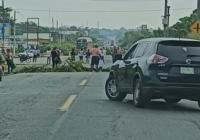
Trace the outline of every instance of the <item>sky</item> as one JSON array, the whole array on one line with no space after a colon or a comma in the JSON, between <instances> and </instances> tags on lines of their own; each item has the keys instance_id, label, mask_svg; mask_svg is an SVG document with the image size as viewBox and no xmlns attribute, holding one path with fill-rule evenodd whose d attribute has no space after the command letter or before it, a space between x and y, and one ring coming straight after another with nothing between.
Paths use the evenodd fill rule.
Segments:
<instances>
[{"instance_id":1,"label":"sky","mask_svg":"<svg viewBox=\"0 0 200 140\"><path fill-rule=\"evenodd\" d=\"M164 14L164 0L5 0L5 7L11 7L19 12L16 17L17 17L17 22L23 22L27 20L27 18L35 17L40 18L40 26L52 26L52 17L55 23L58 19L59 26L63 25L70 26L79 26L94 28L98 28L98 20L99 22L99 28L120 29L118 28L124 27L128 29L136 28L144 24L148 26L148 28L154 28L162 27L162 17ZM177 22L179 18L190 15L195 8L197 8L197 0L168 0L169 5L171 6L170 17L170 26Z\"/></svg>"}]
</instances>

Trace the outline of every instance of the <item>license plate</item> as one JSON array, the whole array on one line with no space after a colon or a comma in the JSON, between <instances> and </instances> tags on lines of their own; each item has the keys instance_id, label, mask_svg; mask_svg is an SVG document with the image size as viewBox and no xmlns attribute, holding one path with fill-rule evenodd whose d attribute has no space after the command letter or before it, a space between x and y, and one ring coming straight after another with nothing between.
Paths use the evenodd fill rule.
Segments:
<instances>
[{"instance_id":1,"label":"license plate","mask_svg":"<svg viewBox=\"0 0 200 140\"><path fill-rule=\"evenodd\" d=\"M182 67L180 69L180 73L183 74L194 74L194 68Z\"/></svg>"}]
</instances>

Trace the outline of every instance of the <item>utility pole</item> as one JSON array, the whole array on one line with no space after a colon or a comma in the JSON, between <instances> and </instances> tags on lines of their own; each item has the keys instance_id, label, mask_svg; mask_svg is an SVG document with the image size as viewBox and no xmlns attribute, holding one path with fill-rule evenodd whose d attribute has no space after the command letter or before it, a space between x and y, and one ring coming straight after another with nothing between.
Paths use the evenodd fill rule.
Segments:
<instances>
[{"instance_id":1,"label":"utility pole","mask_svg":"<svg viewBox=\"0 0 200 140\"><path fill-rule=\"evenodd\" d=\"M16 11L14 11L14 39L13 52L14 57L15 56L15 52L16 42ZM28 23L27 22L27 24L28 24Z\"/></svg>"},{"instance_id":2,"label":"utility pole","mask_svg":"<svg viewBox=\"0 0 200 140\"><path fill-rule=\"evenodd\" d=\"M53 32L55 32L54 27L54 20L52 16L52 26Z\"/></svg>"},{"instance_id":3,"label":"utility pole","mask_svg":"<svg viewBox=\"0 0 200 140\"><path fill-rule=\"evenodd\" d=\"M170 13L170 6L167 6L167 37L169 37L169 25Z\"/></svg>"},{"instance_id":4,"label":"utility pole","mask_svg":"<svg viewBox=\"0 0 200 140\"><path fill-rule=\"evenodd\" d=\"M3 42L3 47L4 45L4 39L5 29L4 25L5 21L5 11L4 4L4 0L2 0L2 4L3 16L3 21L2 34L3 32L2 36Z\"/></svg>"},{"instance_id":5,"label":"utility pole","mask_svg":"<svg viewBox=\"0 0 200 140\"><path fill-rule=\"evenodd\" d=\"M37 48L39 44L39 19L38 17L38 21L37 34Z\"/></svg>"},{"instance_id":6,"label":"utility pole","mask_svg":"<svg viewBox=\"0 0 200 140\"><path fill-rule=\"evenodd\" d=\"M49 43L51 43L51 12L49 7Z\"/></svg>"},{"instance_id":7,"label":"utility pole","mask_svg":"<svg viewBox=\"0 0 200 140\"><path fill-rule=\"evenodd\" d=\"M10 37L11 33L10 34L11 30L10 17L10 12L9 14L9 46L11 46L11 41Z\"/></svg>"},{"instance_id":8,"label":"utility pole","mask_svg":"<svg viewBox=\"0 0 200 140\"><path fill-rule=\"evenodd\" d=\"M60 35L60 44L62 44L62 24L61 22L61 26Z\"/></svg>"},{"instance_id":9,"label":"utility pole","mask_svg":"<svg viewBox=\"0 0 200 140\"><path fill-rule=\"evenodd\" d=\"M167 37L167 12L168 0L165 0L164 14L163 24L164 30L164 37Z\"/></svg>"},{"instance_id":10,"label":"utility pole","mask_svg":"<svg viewBox=\"0 0 200 140\"><path fill-rule=\"evenodd\" d=\"M99 30L99 20L97 26L98 28Z\"/></svg>"},{"instance_id":11,"label":"utility pole","mask_svg":"<svg viewBox=\"0 0 200 140\"><path fill-rule=\"evenodd\" d=\"M57 22L56 25L57 23L56 28L56 33L57 31L56 36L56 41L60 42L59 41L59 37L58 24L58 20L55 22Z\"/></svg>"},{"instance_id":12,"label":"utility pole","mask_svg":"<svg viewBox=\"0 0 200 140\"><path fill-rule=\"evenodd\" d=\"M197 20L200 21L200 0L197 0Z\"/></svg>"},{"instance_id":13,"label":"utility pole","mask_svg":"<svg viewBox=\"0 0 200 140\"><path fill-rule=\"evenodd\" d=\"M57 22L57 27L56 25L57 28L57 32L58 30L58 19Z\"/></svg>"}]
</instances>

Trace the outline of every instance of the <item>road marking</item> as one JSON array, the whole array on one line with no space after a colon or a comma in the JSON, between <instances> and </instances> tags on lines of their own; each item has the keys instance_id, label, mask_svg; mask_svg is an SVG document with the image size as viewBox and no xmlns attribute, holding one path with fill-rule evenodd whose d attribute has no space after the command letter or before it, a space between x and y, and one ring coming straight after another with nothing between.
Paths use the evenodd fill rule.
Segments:
<instances>
[{"instance_id":1,"label":"road marking","mask_svg":"<svg viewBox=\"0 0 200 140\"><path fill-rule=\"evenodd\" d=\"M87 80L88 79L86 79L82 81L79 85L83 86L84 85L86 84Z\"/></svg>"},{"instance_id":2,"label":"road marking","mask_svg":"<svg viewBox=\"0 0 200 140\"><path fill-rule=\"evenodd\" d=\"M68 111L69 109L69 108L75 99L76 99L77 95L71 95L68 99L63 105L60 109L60 111Z\"/></svg>"}]
</instances>

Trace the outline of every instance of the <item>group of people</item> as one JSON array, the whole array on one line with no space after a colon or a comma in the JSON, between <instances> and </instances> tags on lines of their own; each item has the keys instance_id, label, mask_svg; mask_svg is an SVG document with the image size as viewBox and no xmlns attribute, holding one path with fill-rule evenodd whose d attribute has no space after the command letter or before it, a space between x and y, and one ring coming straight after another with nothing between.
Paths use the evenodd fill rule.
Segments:
<instances>
[{"instance_id":1,"label":"group of people","mask_svg":"<svg viewBox=\"0 0 200 140\"><path fill-rule=\"evenodd\" d=\"M51 63L51 57L52 59L52 66L53 68L57 67L57 64L61 62L61 57L60 59L61 51L61 50L56 48L55 46L51 51L50 47L47 51L47 65L50 65Z\"/></svg>"},{"instance_id":2,"label":"group of people","mask_svg":"<svg viewBox=\"0 0 200 140\"><path fill-rule=\"evenodd\" d=\"M102 47L100 50L96 44L92 51L89 50L89 48L85 54L86 62L88 65L90 61L90 57L91 59L91 70L94 71L98 72L99 71L103 68L104 63L105 65L104 57L105 55ZM84 51L81 49L78 53L79 58L80 62L84 63ZM75 60L75 58L76 54L74 49L72 49L71 54L71 58L74 62ZM91 57L92 55L92 59Z\"/></svg>"},{"instance_id":3,"label":"group of people","mask_svg":"<svg viewBox=\"0 0 200 140\"><path fill-rule=\"evenodd\" d=\"M91 70L96 72L100 72L98 71L102 70L103 66L105 63L104 58L104 54L103 49L101 49L99 50L97 45L95 45L95 47L91 52L91 57L92 55L91 62Z\"/></svg>"},{"instance_id":4,"label":"group of people","mask_svg":"<svg viewBox=\"0 0 200 140\"><path fill-rule=\"evenodd\" d=\"M37 61L37 57L40 56L41 53L41 57L45 56L44 55L42 50L39 50L40 52L39 54L38 50L35 50L33 52L33 62L36 62ZM47 52L47 64L50 64L51 62L51 57L52 57L51 53L54 49L51 51L51 49L48 49ZM55 47L56 50L59 56L60 56L61 52L62 54L61 49L58 49ZM54 52L54 54L55 54L55 53ZM53 63L53 60L52 61Z\"/></svg>"},{"instance_id":5,"label":"group of people","mask_svg":"<svg viewBox=\"0 0 200 140\"><path fill-rule=\"evenodd\" d=\"M5 54L2 54L1 52L0 57L0 83L2 80L4 69L4 68L2 64L6 61L7 62L8 70L8 74L12 73L14 68L15 68L15 65L13 61L13 56L10 50L11 49L7 49Z\"/></svg>"},{"instance_id":6,"label":"group of people","mask_svg":"<svg viewBox=\"0 0 200 140\"><path fill-rule=\"evenodd\" d=\"M89 64L92 53L89 49L88 49L86 53L85 52L86 63ZM84 57L84 52L82 49L78 52L79 60L84 63L84 59L83 61ZM105 54L103 49L102 47L99 51L99 55L101 59L102 59L104 64L105 64L104 58ZM75 52L73 48L71 55L71 57L72 55L74 59L75 57ZM97 48L98 48L98 47L96 44ZM75 62L75 59L74 60Z\"/></svg>"}]
</instances>

